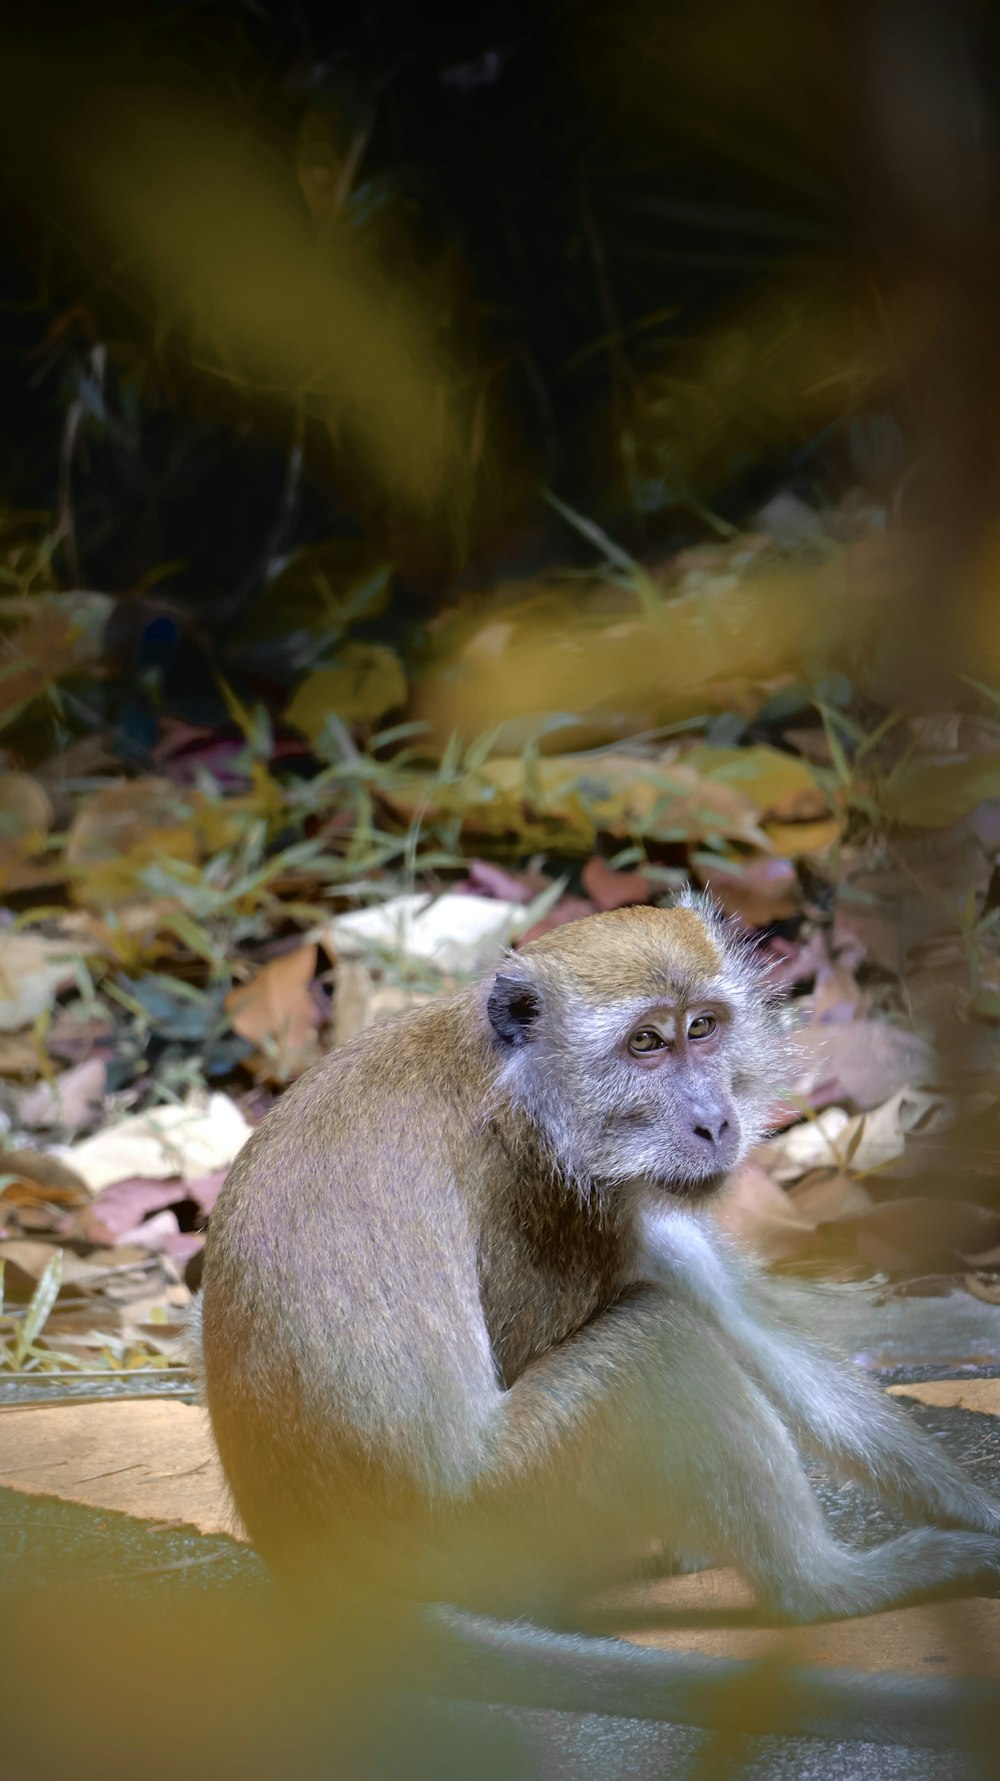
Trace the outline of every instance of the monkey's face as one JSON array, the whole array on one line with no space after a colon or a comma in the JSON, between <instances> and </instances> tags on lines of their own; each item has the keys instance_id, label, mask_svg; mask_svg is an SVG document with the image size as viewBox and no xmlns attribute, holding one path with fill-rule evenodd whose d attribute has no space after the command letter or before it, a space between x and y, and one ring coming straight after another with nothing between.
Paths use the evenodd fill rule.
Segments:
<instances>
[{"instance_id":1,"label":"monkey's face","mask_svg":"<svg viewBox=\"0 0 1000 1781\"><path fill-rule=\"evenodd\" d=\"M628 909L586 919L550 934L503 967L490 990L487 1012L502 1061L501 1080L511 1099L529 1113L563 1170L581 1182L611 1184L638 1177L683 1197L703 1196L720 1186L762 1134L779 1075L782 1044L771 1007L745 958L706 907L690 905L666 910Z\"/></svg>"},{"instance_id":2,"label":"monkey's face","mask_svg":"<svg viewBox=\"0 0 1000 1781\"><path fill-rule=\"evenodd\" d=\"M743 1125L729 1052L734 1009L717 996L709 1000L677 995L674 999L654 1002L627 1021L628 1035L606 1067L609 1080L619 1079L620 1089L606 1124L620 1158L638 1173L667 1186L705 1192L717 1187L744 1155Z\"/></svg>"}]
</instances>

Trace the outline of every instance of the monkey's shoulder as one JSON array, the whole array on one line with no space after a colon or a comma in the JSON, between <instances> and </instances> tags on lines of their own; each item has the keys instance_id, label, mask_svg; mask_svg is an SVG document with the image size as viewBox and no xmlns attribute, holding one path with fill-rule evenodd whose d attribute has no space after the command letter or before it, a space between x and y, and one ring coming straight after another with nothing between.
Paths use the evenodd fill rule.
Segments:
<instances>
[{"instance_id":1,"label":"monkey's shoulder","mask_svg":"<svg viewBox=\"0 0 1000 1781\"><path fill-rule=\"evenodd\" d=\"M478 1126L491 1065L491 1048L475 1005L466 991L405 1012L365 1030L348 1043L327 1053L290 1086L267 1114L242 1154L248 1161L287 1148L290 1155L310 1164L318 1151L332 1165L343 1149L355 1160L366 1150L373 1158L401 1139L412 1149L418 1138L425 1143L455 1126Z\"/></svg>"},{"instance_id":2,"label":"monkey's shoulder","mask_svg":"<svg viewBox=\"0 0 1000 1781\"><path fill-rule=\"evenodd\" d=\"M565 1340L618 1297L627 1274L630 1243L628 1228L612 1208L589 1202L574 1185L554 1180L550 1172L546 1179L536 1179L534 1192L524 1192L524 1178L511 1182L506 1194L494 1193L489 1200L490 1210L479 1231L477 1262L482 1309L501 1379L509 1386L529 1362Z\"/></svg>"}]
</instances>

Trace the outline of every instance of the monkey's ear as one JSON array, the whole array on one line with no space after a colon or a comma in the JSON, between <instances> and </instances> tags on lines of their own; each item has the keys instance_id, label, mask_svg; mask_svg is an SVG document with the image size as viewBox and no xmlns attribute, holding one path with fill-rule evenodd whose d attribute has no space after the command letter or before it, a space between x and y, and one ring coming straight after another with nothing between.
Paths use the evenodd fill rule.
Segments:
<instances>
[{"instance_id":1,"label":"monkey's ear","mask_svg":"<svg viewBox=\"0 0 1000 1781\"><path fill-rule=\"evenodd\" d=\"M497 1036L507 1044L514 1046L525 1043L531 1037L531 1027L540 1010L540 998L535 988L523 978L501 974L496 977L487 1002L487 1011L490 1022Z\"/></svg>"}]
</instances>

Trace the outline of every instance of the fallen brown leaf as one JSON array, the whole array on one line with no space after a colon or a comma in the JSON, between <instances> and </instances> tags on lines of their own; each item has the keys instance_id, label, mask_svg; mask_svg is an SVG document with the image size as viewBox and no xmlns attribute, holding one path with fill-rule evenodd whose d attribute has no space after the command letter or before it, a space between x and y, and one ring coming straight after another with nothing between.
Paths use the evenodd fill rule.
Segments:
<instances>
[{"instance_id":1,"label":"fallen brown leaf","mask_svg":"<svg viewBox=\"0 0 1000 1781\"><path fill-rule=\"evenodd\" d=\"M88 1122L103 1098L107 1077L107 1067L103 1057L91 1056L53 1079L43 1079L18 1097L18 1116L23 1126L37 1128L54 1127L73 1133Z\"/></svg>"},{"instance_id":2,"label":"fallen brown leaf","mask_svg":"<svg viewBox=\"0 0 1000 1781\"><path fill-rule=\"evenodd\" d=\"M984 1302L1000 1305L1000 1275L988 1273L969 1272L964 1276L964 1285L970 1294Z\"/></svg>"},{"instance_id":3,"label":"fallen brown leaf","mask_svg":"<svg viewBox=\"0 0 1000 1781\"><path fill-rule=\"evenodd\" d=\"M41 1071L43 1060L42 1049L30 1033L0 1034L0 1076L17 1078L37 1078Z\"/></svg>"},{"instance_id":4,"label":"fallen brown leaf","mask_svg":"<svg viewBox=\"0 0 1000 1781\"><path fill-rule=\"evenodd\" d=\"M596 909L604 911L649 901L653 888L651 880L641 871L617 871L598 855L593 855L582 868L581 879L583 887Z\"/></svg>"},{"instance_id":5,"label":"fallen brown leaf","mask_svg":"<svg viewBox=\"0 0 1000 1781\"><path fill-rule=\"evenodd\" d=\"M372 977L364 965L357 961L342 959L337 964L335 977L331 1029L331 1046L336 1047L348 1042L370 1024L371 1016L370 1012L374 988Z\"/></svg>"},{"instance_id":6,"label":"fallen brown leaf","mask_svg":"<svg viewBox=\"0 0 1000 1781\"><path fill-rule=\"evenodd\" d=\"M65 851L67 864L77 885L80 900L98 906L122 902L141 893L140 872L163 856L194 864L199 856L198 838L191 818L190 800L166 778L144 777L109 785L91 794L82 805L68 832Z\"/></svg>"},{"instance_id":7,"label":"fallen brown leaf","mask_svg":"<svg viewBox=\"0 0 1000 1781\"><path fill-rule=\"evenodd\" d=\"M91 1196L84 1178L59 1158L26 1147L11 1151L0 1152L0 1175L11 1177L0 1189L0 1200L16 1206L29 1206L44 1203L67 1207L75 1207L85 1205Z\"/></svg>"},{"instance_id":8,"label":"fallen brown leaf","mask_svg":"<svg viewBox=\"0 0 1000 1781\"><path fill-rule=\"evenodd\" d=\"M994 1378L930 1380L911 1384L890 1385L887 1389L892 1395L935 1406L960 1408L979 1413L1000 1416L1000 1379Z\"/></svg>"},{"instance_id":9,"label":"fallen brown leaf","mask_svg":"<svg viewBox=\"0 0 1000 1781\"><path fill-rule=\"evenodd\" d=\"M285 720L314 743L322 735L330 713L334 712L345 722L372 721L403 705L407 697L407 679L401 661L394 651L384 645L355 642L346 644L339 651L336 665L313 670L299 686L285 713Z\"/></svg>"},{"instance_id":10,"label":"fallen brown leaf","mask_svg":"<svg viewBox=\"0 0 1000 1781\"><path fill-rule=\"evenodd\" d=\"M52 683L82 659L80 631L68 609L59 607L59 596L38 596L32 601L19 597L3 600L2 618L19 620L14 630L0 633L0 723L7 724L25 707L51 687Z\"/></svg>"},{"instance_id":11,"label":"fallen brown leaf","mask_svg":"<svg viewBox=\"0 0 1000 1781\"><path fill-rule=\"evenodd\" d=\"M843 819L835 814L821 818L793 822L777 821L769 817L763 823L764 832L775 853L793 858L814 859L823 855L838 842L843 831Z\"/></svg>"},{"instance_id":12,"label":"fallen brown leaf","mask_svg":"<svg viewBox=\"0 0 1000 1781\"><path fill-rule=\"evenodd\" d=\"M872 1204L871 1196L856 1179L834 1169L820 1169L812 1171L788 1189L788 1198L797 1213L813 1227L836 1221L846 1216L866 1211Z\"/></svg>"},{"instance_id":13,"label":"fallen brown leaf","mask_svg":"<svg viewBox=\"0 0 1000 1781\"><path fill-rule=\"evenodd\" d=\"M853 1020L866 1009L869 1001L853 973L840 963L831 961L824 964L817 971L813 991L807 1002L812 1022L823 1025Z\"/></svg>"},{"instance_id":14,"label":"fallen brown leaf","mask_svg":"<svg viewBox=\"0 0 1000 1781\"><path fill-rule=\"evenodd\" d=\"M844 563L861 564L859 551L814 567L758 566L748 573L745 538L739 539L740 571L689 552L653 577L671 592L661 605L643 614L633 593L601 583L521 582L502 585L491 599L470 591L457 612L443 616L434 629L433 657L412 690L413 714L428 723L428 737L443 748L453 731L470 741L495 726L502 726L497 747L518 756L527 741L539 740L545 748L586 749L710 710L759 710L761 685L797 674L848 624L855 644L868 617L843 601ZM546 719L553 711L571 715L556 731Z\"/></svg>"},{"instance_id":15,"label":"fallen brown leaf","mask_svg":"<svg viewBox=\"0 0 1000 1781\"><path fill-rule=\"evenodd\" d=\"M537 922L530 927L520 938L519 943L525 945L558 927L595 913L594 906L588 899L568 896L562 898Z\"/></svg>"},{"instance_id":16,"label":"fallen brown leaf","mask_svg":"<svg viewBox=\"0 0 1000 1781\"><path fill-rule=\"evenodd\" d=\"M771 1262L797 1255L810 1243L813 1226L765 1171L751 1161L741 1167L713 1212L719 1227L748 1246L764 1261Z\"/></svg>"},{"instance_id":17,"label":"fallen brown leaf","mask_svg":"<svg viewBox=\"0 0 1000 1781\"><path fill-rule=\"evenodd\" d=\"M0 1241L0 1260L4 1265L4 1291L15 1299L29 1299L43 1274L57 1254L62 1254L61 1296L90 1283L106 1270L66 1249L39 1239L16 1238Z\"/></svg>"},{"instance_id":18,"label":"fallen brown leaf","mask_svg":"<svg viewBox=\"0 0 1000 1781\"><path fill-rule=\"evenodd\" d=\"M311 993L311 986L317 970L317 946L309 942L277 957L259 969L249 983L230 992L226 999L226 1007L234 1029L241 1037L264 1049L276 1080L285 1080L301 1072L303 1059L311 1055L320 1021L320 1011Z\"/></svg>"},{"instance_id":19,"label":"fallen brown leaf","mask_svg":"<svg viewBox=\"0 0 1000 1781\"><path fill-rule=\"evenodd\" d=\"M800 758L763 744L742 748L725 748L706 743L697 745L685 754L685 762L699 773L739 790L753 805L762 820L792 824L811 821L829 822L831 815L829 800L810 765Z\"/></svg>"},{"instance_id":20,"label":"fallen brown leaf","mask_svg":"<svg viewBox=\"0 0 1000 1781\"><path fill-rule=\"evenodd\" d=\"M907 762L881 787L879 800L882 813L889 822L911 828L948 828L959 817L970 812L983 800L995 797L1000 779L1000 752L947 761L930 761L918 758Z\"/></svg>"},{"instance_id":21,"label":"fallen brown leaf","mask_svg":"<svg viewBox=\"0 0 1000 1781\"><path fill-rule=\"evenodd\" d=\"M830 1105L810 1119L788 1127L758 1149L761 1162L779 1182L795 1181L814 1168L848 1168L858 1176L884 1171L901 1163L905 1156L908 1134L946 1131L954 1115L946 1099L906 1086L877 1107L851 1116L842 1106Z\"/></svg>"},{"instance_id":22,"label":"fallen brown leaf","mask_svg":"<svg viewBox=\"0 0 1000 1781\"><path fill-rule=\"evenodd\" d=\"M799 912L800 900L798 878L794 867L789 860L765 856L749 859L736 870L723 860L709 865L702 860L695 868L700 881L729 914L737 916L749 927L764 926L771 922L789 918Z\"/></svg>"},{"instance_id":23,"label":"fallen brown leaf","mask_svg":"<svg viewBox=\"0 0 1000 1781\"><path fill-rule=\"evenodd\" d=\"M795 1083L795 1092L817 1110L838 1103L859 1110L874 1109L904 1087L925 1081L934 1063L929 1045L918 1035L883 1021L859 1019L846 1023L814 1023L795 1032L796 1062L802 1067Z\"/></svg>"},{"instance_id":24,"label":"fallen brown leaf","mask_svg":"<svg viewBox=\"0 0 1000 1781\"><path fill-rule=\"evenodd\" d=\"M878 964L902 977L913 949L942 934L954 935L956 923L953 909L963 907L971 889L978 895L985 891L990 870L970 818L945 830L894 836L889 852L881 835L862 846L843 846L839 858L839 878L831 944L834 952L852 967L863 961Z\"/></svg>"},{"instance_id":25,"label":"fallen brown leaf","mask_svg":"<svg viewBox=\"0 0 1000 1781\"><path fill-rule=\"evenodd\" d=\"M53 820L53 811L49 797L37 779L26 773L11 772L0 774L0 888L10 888L12 870L38 852L43 845Z\"/></svg>"},{"instance_id":26,"label":"fallen brown leaf","mask_svg":"<svg viewBox=\"0 0 1000 1781\"><path fill-rule=\"evenodd\" d=\"M59 991L74 982L76 956L67 944L34 934L21 933L0 933L0 1030L12 1032L29 1026L52 1006Z\"/></svg>"},{"instance_id":27,"label":"fallen brown leaf","mask_svg":"<svg viewBox=\"0 0 1000 1781\"><path fill-rule=\"evenodd\" d=\"M468 833L504 837L517 834L526 842L591 852L599 834L606 833L626 841L639 834L662 841L724 839L769 851L769 845L752 802L740 788L698 771L687 762L669 754L658 760L642 755L612 753L545 757L527 766L519 759L493 758L462 779L443 783L428 775L408 774L379 792L398 815L412 818L417 811L461 817Z\"/></svg>"},{"instance_id":28,"label":"fallen brown leaf","mask_svg":"<svg viewBox=\"0 0 1000 1781\"><path fill-rule=\"evenodd\" d=\"M985 1248L1000 1237L1000 1214L969 1202L912 1197L888 1201L839 1218L834 1226L839 1244L852 1243L858 1256L887 1271L925 1273L953 1271L961 1265L962 1254L978 1247Z\"/></svg>"},{"instance_id":29,"label":"fallen brown leaf","mask_svg":"<svg viewBox=\"0 0 1000 1781\"><path fill-rule=\"evenodd\" d=\"M502 900L526 904L543 889L548 881L538 870L520 876L490 861L473 859L467 862L468 888L476 894L495 897Z\"/></svg>"},{"instance_id":30,"label":"fallen brown leaf","mask_svg":"<svg viewBox=\"0 0 1000 1781\"><path fill-rule=\"evenodd\" d=\"M189 1197L189 1188L179 1177L165 1179L132 1178L114 1183L93 1197L75 1222L80 1234L89 1242L100 1244L116 1244L122 1242L127 1233L136 1229L151 1214L172 1206Z\"/></svg>"}]
</instances>

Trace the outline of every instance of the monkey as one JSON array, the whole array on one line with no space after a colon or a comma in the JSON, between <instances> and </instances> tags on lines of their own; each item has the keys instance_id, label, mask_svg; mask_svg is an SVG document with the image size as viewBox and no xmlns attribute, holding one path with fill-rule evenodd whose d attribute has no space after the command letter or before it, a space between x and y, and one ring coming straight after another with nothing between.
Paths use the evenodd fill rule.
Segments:
<instances>
[{"instance_id":1,"label":"monkey","mask_svg":"<svg viewBox=\"0 0 1000 1781\"><path fill-rule=\"evenodd\" d=\"M418 1598L531 1616L555 1626L594 1590L636 1574L653 1543L737 1566L767 1613L787 1623L858 1614L1000 1574L1000 1506L849 1361L818 1343L780 1303L781 1292L725 1241L710 1209L766 1126L788 1050L783 1023L751 948L709 901L690 892L668 907L632 906L566 923L504 957L491 976L372 1028L312 1066L269 1112L236 1159L213 1213L206 1245L201 1334L208 1416L235 1507L253 1543L273 1569L343 1584L370 1576ZM862 1554L832 1537L809 1480L804 1455L817 1454L924 1524Z\"/></svg>"}]
</instances>

